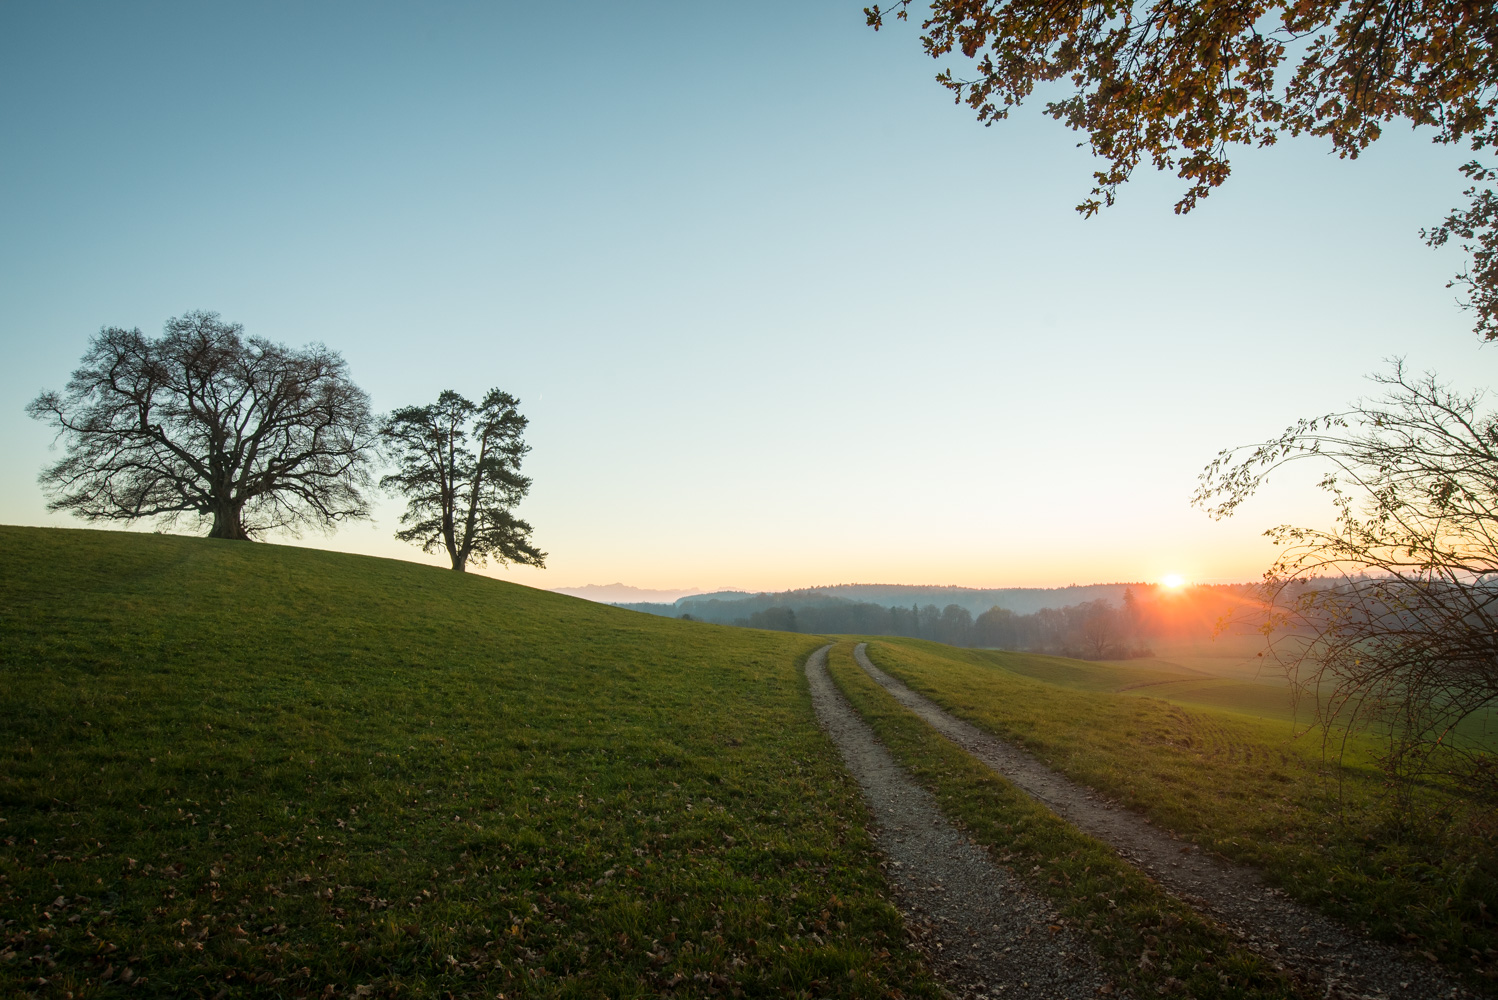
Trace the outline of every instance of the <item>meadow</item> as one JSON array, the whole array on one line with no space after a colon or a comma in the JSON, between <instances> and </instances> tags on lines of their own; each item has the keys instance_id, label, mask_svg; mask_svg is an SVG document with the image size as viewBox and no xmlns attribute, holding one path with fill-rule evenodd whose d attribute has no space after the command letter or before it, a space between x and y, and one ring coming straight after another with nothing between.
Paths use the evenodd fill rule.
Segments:
<instances>
[{"instance_id":1,"label":"meadow","mask_svg":"<svg viewBox=\"0 0 1498 1000\"><path fill-rule=\"evenodd\" d=\"M1154 698L1187 707L1206 708L1265 720L1299 724L1296 731L1304 730L1315 718L1309 704L1298 704L1281 664L1258 654L1265 648L1259 636L1225 636L1218 640L1152 642L1156 656L1120 661L1083 661L1033 654L1003 654L993 662L1009 672L1071 689ZM995 651L978 651L983 657Z\"/></svg>"},{"instance_id":2,"label":"meadow","mask_svg":"<svg viewBox=\"0 0 1498 1000\"><path fill-rule=\"evenodd\" d=\"M448 570L299 548L145 534L1 527L0 541L0 995L75 998L153 994L187 996L937 996L937 990L889 905L858 793L815 723L800 666L820 639L660 619Z\"/></svg>"},{"instance_id":3,"label":"meadow","mask_svg":"<svg viewBox=\"0 0 1498 1000\"><path fill-rule=\"evenodd\" d=\"M1398 799L1371 761L1372 745L1354 733L1328 748L1314 731L1300 737L1285 711L1260 712L1268 700L1229 711L1140 694L1176 684L1202 686L1201 676L1171 681L1168 665L1120 666L1009 652L962 650L913 639L870 640L868 654L877 665L962 718L1025 747L1057 770L1146 815L1155 824L1210 851L1263 870L1274 886L1354 926L1440 962L1488 989L1498 975L1498 836L1491 804L1452 800L1437 789L1416 789L1413 800ZM1240 680L1229 680L1218 688L1225 700Z\"/></svg>"},{"instance_id":4,"label":"meadow","mask_svg":"<svg viewBox=\"0 0 1498 1000\"><path fill-rule=\"evenodd\" d=\"M1296 636L1276 636L1275 650L1268 650L1262 635L1228 635L1205 639L1152 642L1155 657L1100 664L1127 669L1097 672L1091 681L1095 689L1153 697L1189 707L1209 708L1264 720L1277 720L1293 724L1293 732L1302 733L1319 722L1309 691L1298 699L1290 678L1298 643ZM1498 712L1491 709L1473 713L1453 729L1459 737L1479 747L1498 748ZM1136 676L1139 671L1153 671L1158 675L1143 682Z\"/></svg>"}]
</instances>

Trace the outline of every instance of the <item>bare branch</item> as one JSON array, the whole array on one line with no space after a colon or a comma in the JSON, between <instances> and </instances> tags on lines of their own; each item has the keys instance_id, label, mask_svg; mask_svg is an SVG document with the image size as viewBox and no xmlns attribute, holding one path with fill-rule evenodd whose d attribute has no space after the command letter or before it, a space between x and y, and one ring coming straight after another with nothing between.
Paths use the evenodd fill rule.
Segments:
<instances>
[{"instance_id":1,"label":"bare branch","mask_svg":"<svg viewBox=\"0 0 1498 1000\"><path fill-rule=\"evenodd\" d=\"M1342 413L1299 422L1274 441L1224 452L1204 470L1194 502L1218 517L1231 515L1279 467L1313 459L1328 468L1320 484L1336 510L1333 527L1322 529L1284 525L1265 533L1286 548L1265 576L1263 596L1271 611L1261 621L1304 704L1311 706L1326 738L1363 727L1384 739L1383 766L1404 783L1433 776L1483 796L1498 797L1498 770L1490 750L1466 735L1463 722L1498 705L1498 417L1483 408L1483 394L1457 394L1428 374L1415 378L1396 360L1387 374L1374 377L1385 394Z\"/></svg>"}]
</instances>

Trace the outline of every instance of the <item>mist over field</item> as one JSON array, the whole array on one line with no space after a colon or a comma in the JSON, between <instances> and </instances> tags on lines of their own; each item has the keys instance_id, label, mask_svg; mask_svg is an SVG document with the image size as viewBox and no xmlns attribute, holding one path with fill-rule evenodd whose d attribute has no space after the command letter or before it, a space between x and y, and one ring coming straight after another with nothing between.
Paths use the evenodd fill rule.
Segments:
<instances>
[{"instance_id":1,"label":"mist over field","mask_svg":"<svg viewBox=\"0 0 1498 1000\"><path fill-rule=\"evenodd\" d=\"M590 584L579 587L565 587L553 588L554 592L602 603L621 604L636 602L660 602L669 603L684 597L702 593L701 589L695 588L664 590L641 588L616 583L605 585Z\"/></svg>"},{"instance_id":2,"label":"mist over field","mask_svg":"<svg viewBox=\"0 0 1498 1000\"><path fill-rule=\"evenodd\" d=\"M651 611L668 606L688 611L714 601L725 604L744 601L775 602L777 594L796 595L802 599L822 596L844 601L868 603L886 607L932 604L943 606L954 604L975 615L994 607L1024 613L1100 600L1120 603L1127 589L1147 584L1082 584L1058 588L1027 588L1021 587L984 589L953 586L913 586L889 584L844 584L805 588L792 591L751 593L740 590L683 593L671 600L634 599L633 594L625 594L626 599L610 599L606 602ZM575 596L588 597L579 588L557 590Z\"/></svg>"}]
</instances>

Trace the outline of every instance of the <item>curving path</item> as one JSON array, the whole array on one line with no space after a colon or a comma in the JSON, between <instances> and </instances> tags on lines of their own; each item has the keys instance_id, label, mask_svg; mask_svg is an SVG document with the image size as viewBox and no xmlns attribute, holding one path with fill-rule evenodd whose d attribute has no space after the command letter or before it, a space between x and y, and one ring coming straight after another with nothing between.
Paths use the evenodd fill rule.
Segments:
<instances>
[{"instance_id":1,"label":"curving path","mask_svg":"<svg viewBox=\"0 0 1498 1000\"><path fill-rule=\"evenodd\" d=\"M1072 1000L1096 997L1107 982L1089 948L1064 929L1055 930L1055 915L1048 901L1031 892L945 821L933 797L904 772L836 688L826 672L827 646L809 656L805 668L818 720L840 751L875 818L875 840L889 861L887 875L915 944L926 954L938 976L955 997L1004 996Z\"/></svg>"},{"instance_id":2,"label":"curving path","mask_svg":"<svg viewBox=\"0 0 1498 1000\"><path fill-rule=\"evenodd\" d=\"M1081 830L1115 848L1119 855L1151 876L1175 896L1230 927L1245 945L1319 984L1328 998L1438 998L1472 996L1433 964L1414 964L1391 948L1357 934L1266 885L1257 871L1230 864L1149 824L1143 817L1116 805L1101 794L1074 783L1021 750L955 716L878 668L868 657L864 642L854 648L859 666L899 702L961 748Z\"/></svg>"}]
</instances>

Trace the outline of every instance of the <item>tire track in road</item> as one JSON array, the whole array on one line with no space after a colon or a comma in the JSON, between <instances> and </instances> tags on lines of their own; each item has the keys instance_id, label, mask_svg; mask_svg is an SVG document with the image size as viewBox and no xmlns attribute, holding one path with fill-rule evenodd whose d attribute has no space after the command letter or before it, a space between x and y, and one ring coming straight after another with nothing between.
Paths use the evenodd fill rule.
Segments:
<instances>
[{"instance_id":1,"label":"tire track in road","mask_svg":"<svg viewBox=\"0 0 1498 1000\"><path fill-rule=\"evenodd\" d=\"M1081 1000L1095 997L1107 981L1089 947L1057 923L1053 906L992 861L943 817L933 796L904 771L833 684L826 670L827 646L809 656L805 668L818 720L840 751L875 820L875 840L889 861L887 875L916 946L927 955L938 977L955 997L1012 996L1050 1000Z\"/></svg>"},{"instance_id":2,"label":"tire track in road","mask_svg":"<svg viewBox=\"0 0 1498 1000\"><path fill-rule=\"evenodd\" d=\"M1437 966L1413 964L1394 949L1357 934L1267 885L1258 871L1231 864L1175 838L1097 792L1072 782L1025 752L949 712L877 667L868 657L865 642L853 649L858 665L902 705L984 765L1004 777L1077 828L1108 845L1182 901L1225 924L1245 946L1321 985L1328 998L1388 998L1392 1000L1473 996Z\"/></svg>"}]
</instances>

